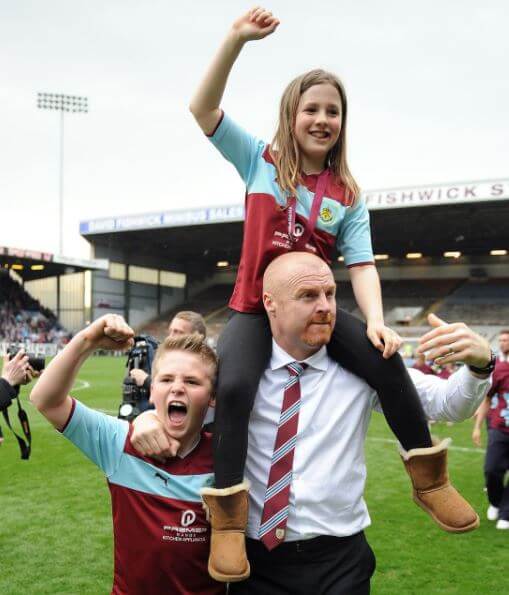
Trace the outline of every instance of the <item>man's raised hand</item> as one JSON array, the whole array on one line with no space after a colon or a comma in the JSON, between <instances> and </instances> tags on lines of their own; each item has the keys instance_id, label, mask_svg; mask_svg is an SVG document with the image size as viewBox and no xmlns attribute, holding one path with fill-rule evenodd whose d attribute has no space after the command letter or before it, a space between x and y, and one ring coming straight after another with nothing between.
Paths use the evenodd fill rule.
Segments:
<instances>
[{"instance_id":1,"label":"man's raised hand","mask_svg":"<svg viewBox=\"0 0 509 595\"><path fill-rule=\"evenodd\" d=\"M488 365L491 355L489 344L485 339L462 322L449 324L434 314L428 314L428 322L433 329L420 338L417 353L427 353L426 358L434 361L440 365L456 362L462 362L469 365L482 368Z\"/></svg>"},{"instance_id":2,"label":"man's raised hand","mask_svg":"<svg viewBox=\"0 0 509 595\"><path fill-rule=\"evenodd\" d=\"M127 324L123 317L115 314L107 314L94 321L83 332L85 338L93 349L103 349L115 351L119 350L123 351L131 348L134 343L134 332Z\"/></svg>"}]
</instances>

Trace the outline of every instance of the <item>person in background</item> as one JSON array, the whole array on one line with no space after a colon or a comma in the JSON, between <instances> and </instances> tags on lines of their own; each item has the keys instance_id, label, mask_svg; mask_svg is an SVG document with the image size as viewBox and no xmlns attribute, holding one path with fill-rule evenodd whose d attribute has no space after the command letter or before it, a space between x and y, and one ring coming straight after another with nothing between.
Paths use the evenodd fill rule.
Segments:
<instances>
[{"instance_id":1,"label":"person in background","mask_svg":"<svg viewBox=\"0 0 509 595\"><path fill-rule=\"evenodd\" d=\"M178 335L197 333L200 334L204 338L206 338L207 332L205 321L201 314L193 311L179 311L172 319L168 327L168 337L174 337Z\"/></svg>"},{"instance_id":2,"label":"person in background","mask_svg":"<svg viewBox=\"0 0 509 595\"><path fill-rule=\"evenodd\" d=\"M433 368L426 362L426 358L424 353L416 354L416 360L412 367L414 369L418 370L424 374L434 375Z\"/></svg>"},{"instance_id":3,"label":"person in background","mask_svg":"<svg viewBox=\"0 0 509 595\"><path fill-rule=\"evenodd\" d=\"M440 366L440 369L437 374L438 377L445 379L449 378L456 370L456 368L455 364L450 363L442 366Z\"/></svg>"},{"instance_id":4,"label":"person in background","mask_svg":"<svg viewBox=\"0 0 509 595\"><path fill-rule=\"evenodd\" d=\"M496 521L496 528L502 530L509 530L509 482L505 483L505 477L509 469L509 329L503 329L499 335L499 351L494 363L494 369L491 389L476 414L472 438L475 445L481 446L481 430L485 419L487 419L488 439L484 468L485 480L489 505L487 511L487 518L491 521Z\"/></svg>"},{"instance_id":5,"label":"person in background","mask_svg":"<svg viewBox=\"0 0 509 595\"><path fill-rule=\"evenodd\" d=\"M29 357L21 348L12 359L7 353L3 359L2 373L0 379L0 412L6 410L18 395L20 386L28 384L34 379L38 377L39 373L32 368L29 363ZM4 440L1 425L0 428L0 446Z\"/></svg>"}]
</instances>

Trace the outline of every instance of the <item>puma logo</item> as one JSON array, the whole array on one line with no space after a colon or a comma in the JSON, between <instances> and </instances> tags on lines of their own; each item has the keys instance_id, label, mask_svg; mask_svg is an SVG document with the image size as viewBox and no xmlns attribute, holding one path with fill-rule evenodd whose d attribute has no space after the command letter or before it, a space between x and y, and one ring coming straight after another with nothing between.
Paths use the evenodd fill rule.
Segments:
<instances>
[{"instance_id":1,"label":"puma logo","mask_svg":"<svg viewBox=\"0 0 509 595\"><path fill-rule=\"evenodd\" d=\"M167 486L168 488L168 481L166 477L165 477L161 474L157 472L155 473L155 477L156 477L160 479L164 482L166 488Z\"/></svg>"}]
</instances>

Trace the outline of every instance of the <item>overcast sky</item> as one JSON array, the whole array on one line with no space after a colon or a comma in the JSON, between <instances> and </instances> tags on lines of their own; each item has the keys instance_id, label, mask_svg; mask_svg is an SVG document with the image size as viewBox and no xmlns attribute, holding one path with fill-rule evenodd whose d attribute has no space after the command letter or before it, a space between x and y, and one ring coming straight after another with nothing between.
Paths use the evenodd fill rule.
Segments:
<instances>
[{"instance_id":1,"label":"overcast sky","mask_svg":"<svg viewBox=\"0 0 509 595\"><path fill-rule=\"evenodd\" d=\"M71 114L65 117L65 222L64 251L66 255L89 256L88 243L79 237L79 221L105 216L243 202L243 187L235 172L206 141L187 110L190 97L211 56L233 20L252 4L230 0L177 2L169 0L0 0L0 245L54 251L58 248L59 113L36 109L36 92L59 92L89 97L89 114ZM226 111L251 132L269 141L273 133L280 94L291 78L310 68L323 67L336 72L345 82L349 103L348 143L350 167L363 189L509 177L509 10L507 0L430 0L426 2L411 0L277 0L266 6L282 20L279 29L269 39L248 43L235 66L222 104Z\"/></svg>"}]
</instances>

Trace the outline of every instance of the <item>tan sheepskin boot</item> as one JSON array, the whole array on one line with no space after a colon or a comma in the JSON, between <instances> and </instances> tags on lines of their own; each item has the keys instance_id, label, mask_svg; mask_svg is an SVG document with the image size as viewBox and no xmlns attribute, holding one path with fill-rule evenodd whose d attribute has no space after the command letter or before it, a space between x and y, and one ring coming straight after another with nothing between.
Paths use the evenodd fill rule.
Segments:
<instances>
[{"instance_id":1,"label":"tan sheepskin boot","mask_svg":"<svg viewBox=\"0 0 509 595\"><path fill-rule=\"evenodd\" d=\"M222 582L237 582L248 578L250 574L250 566L247 559L245 543L245 533L248 516L248 496L249 482L245 482L223 489L209 488L202 488L201 493L208 519L211 524L211 540L208 567L209 574L216 580Z\"/></svg>"},{"instance_id":2,"label":"tan sheepskin boot","mask_svg":"<svg viewBox=\"0 0 509 595\"><path fill-rule=\"evenodd\" d=\"M446 439L440 442L434 440L431 448L419 448L406 451L400 449L400 453L413 485L413 499L445 531L455 533L463 533L477 528L480 524L479 517L475 511L450 483L447 468L447 449L452 440Z\"/></svg>"}]
</instances>

